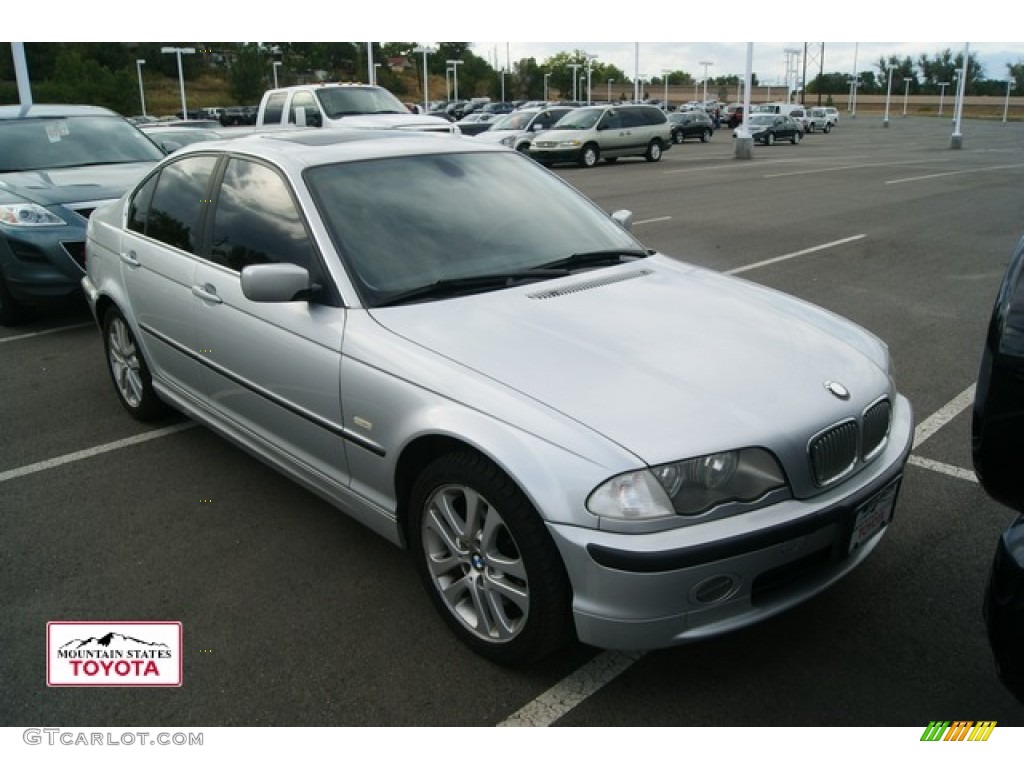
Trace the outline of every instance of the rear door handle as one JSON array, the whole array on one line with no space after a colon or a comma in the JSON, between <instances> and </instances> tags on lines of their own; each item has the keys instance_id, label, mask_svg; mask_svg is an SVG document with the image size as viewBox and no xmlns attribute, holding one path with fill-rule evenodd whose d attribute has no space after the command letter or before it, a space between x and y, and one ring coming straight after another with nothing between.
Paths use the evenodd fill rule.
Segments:
<instances>
[{"instance_id":1,"label":"rear door handle","mask_svg":"<svg viewBox=\"0 0 1024 768\"><path fill-rule=\"evenodd\" d=\"M131 267L137 267L141 266L141 262L138 259L135 250L131 250L126 253L121 253L120 258L122 262Z\"/></svg>"},{"instance_id":2,"label":"rear door handle","mask_svg":"<svg viewBox=\"0 0 1024 768\"><path fill-rule=\"evenodd\" d=\"M207 302L219 304L224 302L217 294L215 287L208 283L203 285L193 285L191 289L193 295Z\"/></svg>"}]
</instances>

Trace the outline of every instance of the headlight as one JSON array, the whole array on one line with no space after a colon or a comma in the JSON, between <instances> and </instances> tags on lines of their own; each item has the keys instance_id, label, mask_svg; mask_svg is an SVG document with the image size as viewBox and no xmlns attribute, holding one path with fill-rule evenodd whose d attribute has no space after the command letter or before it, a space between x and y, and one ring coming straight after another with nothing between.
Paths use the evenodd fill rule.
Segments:
<instances>
[{"instance_id":1,"label":"headlight","mask_svg":"<svg viewBox=\"0 0 1024 768\"><path fill-rule=\"evenodd\" d=\"M17 203L15 204L0 204L0 223L10 226L17 227L48 226L65 226L66 222L62 219L41 206L33 203Z\"/></svg>"},{"instance_id":2,"label":"headlight","mask_svg":"<svg viewBox=\"0 0 1024 768\"><path fill-rule=\"evenodd\" d=\"M606 481L591 494L586 505L591 512L602 517L637 520L663 518L675 515L694 516L726 503L753 502L771 491L786 487L786 477L774 456L764 449L748 448L743 450L722 452L658 466L621 475Z\"/></svg>"},{"instance_id":3,"label":"headlight","mask_svg":"<svg viewBox=\"0 0 1024 768\"><path fill-rule=\"evenodd\" d=\"M581 145L581 141L577 139L573 139L569 140L559 141L559 146L564 147L577 147Z\"/></svg>"}]
</instances>

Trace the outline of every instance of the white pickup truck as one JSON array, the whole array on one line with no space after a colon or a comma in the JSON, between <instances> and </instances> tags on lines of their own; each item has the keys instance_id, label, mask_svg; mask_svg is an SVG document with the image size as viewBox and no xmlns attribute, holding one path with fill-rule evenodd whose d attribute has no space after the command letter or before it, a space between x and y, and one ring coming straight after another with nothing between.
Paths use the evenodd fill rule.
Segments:
<instances>
[{"instance_id":1,"label":"white pickup truck","mask_svg":"<svg viewBox=\"0 0 1024 768\"><path fill-rule=\"evenodd\" d=\"M259 106L256 123L258 127L292 126L397 129L431 131L456 134L460 133L458 127L443 118L412 113L392 94L384 88L362 84L326 83L273 89L265 92Z\"/></svg>"}]
</instances>

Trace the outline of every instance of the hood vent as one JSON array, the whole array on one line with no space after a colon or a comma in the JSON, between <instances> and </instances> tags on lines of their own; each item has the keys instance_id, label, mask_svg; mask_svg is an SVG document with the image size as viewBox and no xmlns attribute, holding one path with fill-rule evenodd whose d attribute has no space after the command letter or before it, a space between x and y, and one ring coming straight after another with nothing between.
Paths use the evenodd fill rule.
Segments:
<instances>
[{"instance_id":1,"label":"hood vent","mask_svg":"<svg viewBox=\"0 0 1024 768\"><path fill-rule=\"evenodd\" d=\"M565 287L529 294L529 299L543 300L557 298L629 280L647 276L654 273L647 268L628 272L622 272L598 278L592 278Z\"/></svg>"}]
</instances>

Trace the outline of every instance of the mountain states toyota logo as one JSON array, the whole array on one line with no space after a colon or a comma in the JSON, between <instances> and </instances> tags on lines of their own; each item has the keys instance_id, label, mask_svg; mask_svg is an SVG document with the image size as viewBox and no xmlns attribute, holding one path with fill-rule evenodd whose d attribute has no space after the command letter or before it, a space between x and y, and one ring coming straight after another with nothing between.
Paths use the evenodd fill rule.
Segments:
<instances>
[{"instance_id":1,"label":"mountain states toyota logo","mask_svg":"<svg viewBox=\"0 0 1024 768\"><path fill-rule=\"evenodd\" d=\"M181 686L183 665L182 654L182 624L178 622L58 622L47 623L47 685L53 686Z\"/></svg>"}]
</instances>

